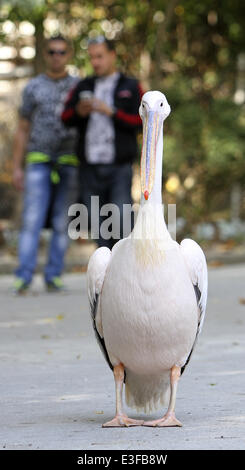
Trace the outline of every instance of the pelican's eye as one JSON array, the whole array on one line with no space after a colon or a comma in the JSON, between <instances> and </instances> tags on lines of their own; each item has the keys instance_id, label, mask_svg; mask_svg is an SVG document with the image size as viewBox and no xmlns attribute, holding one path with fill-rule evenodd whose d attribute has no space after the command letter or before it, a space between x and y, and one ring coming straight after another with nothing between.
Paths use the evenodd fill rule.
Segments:
<instances>
[{"instance_id":1,"label":"pelican's eye","mask_svg":"<svg viewBox=\"0 0 245 470\"><path fill-rule=\"evenodd\" d=\"M162 107L163 106L163 102L161 102L160 106Z\"/></svg>"}]
</instances>

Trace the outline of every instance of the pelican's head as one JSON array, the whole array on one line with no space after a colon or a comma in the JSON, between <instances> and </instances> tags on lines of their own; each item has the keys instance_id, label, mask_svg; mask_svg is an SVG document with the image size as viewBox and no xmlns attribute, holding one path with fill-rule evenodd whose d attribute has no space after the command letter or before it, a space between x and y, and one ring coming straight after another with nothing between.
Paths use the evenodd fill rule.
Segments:
<instances>
[{"instance_id":1,"label":"pelican's head","mask_svg":"<svg viewBox=\"0 0 245 470\"><path fill-rule=\"evenodd\" d=\"M163 122L170 113L171 109L166 99L165 95L158 91L151 91L144 94L141 101L139 112L143 122L143 141L141 157L141 189L146 200L147 200L152 190L154 182L156 161L157 145L162 128Z\"/></svg>"}]
</instances>

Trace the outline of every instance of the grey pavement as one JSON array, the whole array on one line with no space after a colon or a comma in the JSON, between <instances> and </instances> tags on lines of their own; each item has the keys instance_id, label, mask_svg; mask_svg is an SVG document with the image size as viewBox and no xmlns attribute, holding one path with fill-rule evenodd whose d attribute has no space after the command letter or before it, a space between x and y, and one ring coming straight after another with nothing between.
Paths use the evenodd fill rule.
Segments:
<instances>
[{"instance_id":1,"label":"grey pavement","mask_svg":"<svg viewBox=\"0 0 245 470\"><path fill-rule=\"evenodd\" d=\"M204 250L207 261L210 265L215 266L238 264L245 263L245 243L235 244L232 242L214 243L214 242L207 248L206 246L199 242ZM97 246L92 240L81 240L78 242L73 241L70 245L66 256L65 271L68 272L78 272L85 271L89 258ZM12 274L18 266L18 260L16 254L16 249L17 239L15 239L12 248L11 245L0 247L0 274ZM47 239L41 239L41 245L38 253L37 266L36 272L42 272L47 260L47 252L48 246Z\"/></svg>"},{"instance_id":2,"label":"grey pavement","mask_svg":"<svg viewBox=\"0 0 245 470\"><path fill-rule=\"evenodd\" d=\"M0 276L0 449L37 449L104 450L121 449L125 450L186 449L245 449L245 305L241 299L245 297L245 264L209 268L209 298L205 324L199 341L190 363L180 381L177 399L176 415L183 424L183 428L101 428L102 423L113 417L115 402L113 377L102 356L93 334L88 311L85 274L67 274L63 277L70 291L65 294L49 294L45 292L41 276L36 275L30 292L24 297L14 297L10 291L12 276ZM147 416L126 408L129 416L146 419L161 416L164 409Z\"/></svg>"}]
</instances>

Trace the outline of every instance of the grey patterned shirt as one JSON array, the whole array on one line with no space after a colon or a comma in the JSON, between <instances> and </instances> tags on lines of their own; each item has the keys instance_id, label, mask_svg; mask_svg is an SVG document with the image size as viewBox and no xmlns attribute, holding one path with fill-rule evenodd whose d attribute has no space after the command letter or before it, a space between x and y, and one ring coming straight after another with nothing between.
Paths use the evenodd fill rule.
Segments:
<instances>
[{"instance_id":1,"label":"grey patterned shirt","mask_svg":"<svg viewBox=\"0 0 245 470\"><path fill-rule=\"evenodd\" d=\"M27 150L28 152L37 151L47 154L53 159L60 155L70 154L74 154L76 135L76 130L71 128L66 128L61 120L61 114L65 100L69 91L77 84L78 78L68 75L58 80L52 79L45 74L41 74L30 80L24 89L22 104L20 108L20 115L25 118L31 121L31 130Z\"/></svg>"}]
</instances>

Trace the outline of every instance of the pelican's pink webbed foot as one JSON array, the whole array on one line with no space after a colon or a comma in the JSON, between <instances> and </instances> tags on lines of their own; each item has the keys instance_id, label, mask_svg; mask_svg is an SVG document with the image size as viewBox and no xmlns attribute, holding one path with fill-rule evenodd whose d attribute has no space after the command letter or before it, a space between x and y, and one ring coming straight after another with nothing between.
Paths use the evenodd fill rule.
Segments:
<instances>
[{"instance_id":1,"label":"pelican's pink webbed foot","mask_svg":"<svg viewBox=\"0 0 245 470\"><path fill-rule=\"evenodd\" d=\"M123 414L124 415L116 415L115 418L108 422L107 422L101 426L104 427L125 427L136 426L140 426L144 423L143 422L142 420L137 420L129 418L127 415Z\"/></svg>"},{"instance_id":2,"label":"pelican's pink webbed foot","mask_svg":"<svg viewBox=\"0 0 245 470\"><path fill-rule=\"evenodd\" d=\"M166 413L166 414L163 418L156 420L145 422L143 424L144 426L155 427L171 427L175 426L182 427L182 423L176 418L174 413Z\"/></svg>"},{"instance_id":3,"label":"pelican's pink webbed foot","mask_svg":"<svg viewBox=\"0 0 245 470\"><path fill-rule=\"evenodd\" d=\"M171 390L170 401L168 409L165 415L160 419L147 422L144 422L143 426L161 427L182 426L181 422L175 418L175 404L176 400L177 386L181 371L180 367L176 366L173 366L170 373L170 382Z\"/></svg>"},{"instance_id":4,"label":"pelican's pink webbed foot","mask_svg":"<svg viewBox=\"0 0 245 470\"><path fill-rule=\"evenodd\" d=\"M115 418L109 421L102 425L102 427L120 427L141 426L143 423L143 419L142 421L129 418L123 411L122 402L122 391L124 379L124 367L121 363L114 367L114 375L116 391L116 413Z\"/></svg>"}]
</instances>

